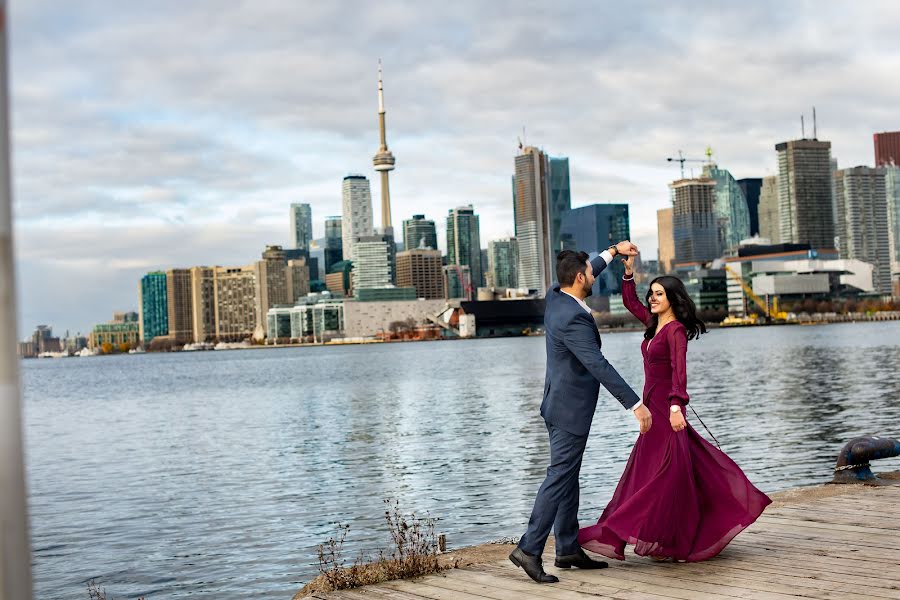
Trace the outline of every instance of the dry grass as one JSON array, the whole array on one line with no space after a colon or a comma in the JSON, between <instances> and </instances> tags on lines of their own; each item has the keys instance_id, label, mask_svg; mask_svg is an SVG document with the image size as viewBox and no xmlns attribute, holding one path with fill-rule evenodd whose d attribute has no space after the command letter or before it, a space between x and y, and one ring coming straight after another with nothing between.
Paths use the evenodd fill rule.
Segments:
<instances>
[{"instance_id":1,"label":"dry grass","mask_svg":"<svg viewBox=\"0 0 900 600\"><path fill-rule=\"evenodd\" d=\"M367 563L361 555L351 566L346 566L342 556L344 543L350 525L337 524L337 535L318 547L319 568L320 574L294 596L294 600L318 593L353 588L388 581L415 577L444 570L455 565L441 565L438 560L437 545L433 519L420 519L414 514L407 516L403 515L396 500L386 499L384 517L394 546L389 555L382 550L376 560Z\"/></svg>"}]
</instances>

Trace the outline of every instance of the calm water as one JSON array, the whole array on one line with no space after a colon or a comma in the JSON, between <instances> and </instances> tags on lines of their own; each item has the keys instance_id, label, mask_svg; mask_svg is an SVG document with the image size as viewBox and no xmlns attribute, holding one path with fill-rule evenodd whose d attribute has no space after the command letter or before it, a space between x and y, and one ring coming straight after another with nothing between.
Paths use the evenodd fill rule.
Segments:
<instances>
[{"instance_id":1,"label":"calm water","mask_svg":"<svg viewBox=\"0 0 900 600\"><path fill-rule=\"evenodd\" d=\"M316 573L315 546L329 537L337 520L351 525L347 557L388 545L381 498L397 496L405 509L436 517L452 548L521 534L546 465L547 433L538 413L544 370L544 338L509 339L28 361L22 364L35 580L38 599L86 599L85 582L94 577L116 598L287 599ZM693 404L723 446L765 492L828 481L839 448L848 438L863 434L900 435L900 322L719 330L689 345L689 387ZM635 420L603 392L582 470L581 519L594 520L609 498L637 434ZM638 332L604 336L604 353L637 390L643 385ZM900 459L877 462L876 471L900 468Z\"/></svg>"}]
</instances>

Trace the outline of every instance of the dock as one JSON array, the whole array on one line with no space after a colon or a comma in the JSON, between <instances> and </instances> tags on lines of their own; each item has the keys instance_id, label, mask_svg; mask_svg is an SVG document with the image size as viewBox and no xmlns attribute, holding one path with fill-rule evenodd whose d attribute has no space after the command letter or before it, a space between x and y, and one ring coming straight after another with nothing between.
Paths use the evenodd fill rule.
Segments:
<instances>
[{"instance_id":1,"label":"dock","mask_svg":"<svg viewBox=\"0 0 900 600\"><path fill-rule=\"evenodd\" d=\"M315 594L314 598L333 600L470 600L569 599L664 600L708 600L734 598L749 600L784 600L802 598L831 599L900 599L900 484L880 487L852 486L822 486L824 493L795 499L778 500L770 506L758 521L735 538L717 557L701 563L658 562L626 552L626 561L611 561L608 569L591 571L556 569L553 565L553 548L549 544L544 557L545 570L559 577L560 583L537 585L504 557L514 546L502 545L489 561L452 569L413 580L393 581L357 589Z\"/></svg>"}]
</instances>

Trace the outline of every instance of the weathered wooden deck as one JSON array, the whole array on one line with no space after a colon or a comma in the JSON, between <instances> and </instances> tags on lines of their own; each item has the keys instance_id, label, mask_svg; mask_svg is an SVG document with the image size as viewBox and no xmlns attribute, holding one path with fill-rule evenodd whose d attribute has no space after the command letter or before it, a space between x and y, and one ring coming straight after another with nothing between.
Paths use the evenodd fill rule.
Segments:
<instances>
[{"instance_id":1,"label":"weathered wooden deck","mask_svg":"<svg viewBox=\"0 0 900 600\"><path fill-rule=\"evenodd\" d=\"M737 537L720 555L710 561L689 564L661 563L629 554L625 562L611 561L610 568L597 571L559 570L552 567L552 551L543 558L548 571L561 578L559 584L536 585L506 559L449 571L412 580L391 582L359 589L316 595L331 600L391 599L396 600L468 600L485 599L516 600L527 598L563 600L589 598L668 600L673 599L705 600L736 598L751 600L786 600L790 598L858 599L900 599L900 485L878 488L855 488L842 495L768 508L760 520Z\"/></svg>"}]
</instances>

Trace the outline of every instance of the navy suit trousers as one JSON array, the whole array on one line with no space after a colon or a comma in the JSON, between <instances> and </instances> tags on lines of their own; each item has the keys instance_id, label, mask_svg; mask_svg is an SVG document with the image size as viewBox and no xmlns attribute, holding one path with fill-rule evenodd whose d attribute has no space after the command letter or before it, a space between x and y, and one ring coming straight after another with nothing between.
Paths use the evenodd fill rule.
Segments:
<instances>
[{"instance_id":1,"label":"navy suit trousers","mask_svg":"<svg viewBox=\"0 0 900 600\"><path fill-rule=\"evenodd\" d=\"M579 502L579 475L588 436L573 434L551 424L547 424L550 440L550 465L547 470L547 475L537 494L526 532L519 542L519 547L528 554L540 556L543 552L551 527L554 531L557 557L575 554L580 547L577 541L579 526L577 517Z\"/></svg>"}]
</instances>

